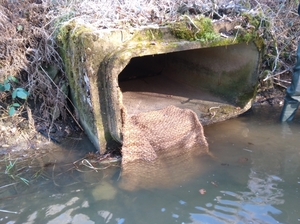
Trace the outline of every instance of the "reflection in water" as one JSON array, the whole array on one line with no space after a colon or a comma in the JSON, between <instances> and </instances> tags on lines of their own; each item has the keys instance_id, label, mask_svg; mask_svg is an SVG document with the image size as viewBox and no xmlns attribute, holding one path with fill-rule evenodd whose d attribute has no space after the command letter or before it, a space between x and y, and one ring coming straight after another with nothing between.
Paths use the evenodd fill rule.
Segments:
<instances>
[{"instance_id":1,"label":"reflection in water","mask_svg":"<svg viewBox=\"0 0 300 224\"><path fill-rule=\"evenodd\" d=\"M203 165L200 161L198 157L203 157L203 150L198 148L191 148L182 153L176 153L182 151L181 149L177 149L157 151L157 159L151 161L137 160L134 162L123 164L122 169L122 173L120 181L119 186L123 189L131 191L135 191L141 189L151 189L155 188L159 189L166 188L171 188L179 185L189 181L196 176L208 169L208 167ZM210 160L209 155L205 155L206 160Z\"/></svg>"},{"instance_id":2,"label":"reflection in water","mask_svg":"<svg viewBox=\"0 0 300 224\"><path fill-rule=\"evenodd\" d=\"M248 187L251 192L250 198L246 193L247 198L253 199L253 195L255 195L255 201L259 204L264 204L277 205L282 204L284 203L283 196L283 190L278 187L278 183L283 181L282 179L276 176L272 175L262 175L267 177L263 178L257 173L252 170L249 176Z\"/></svg>"},{"instance_id":3,"label":"reflection in water","mask_svg":"<svg viewBox=\"0 0 300 224\"><path fill-rule=\"evenodd\" d=\"M164 160L152 167L146 167L144 163L139 167L132 167L133 171L120 173L120 167L109 167L98 171L90 170L80 172L63 163L62 157L69 158L71 162L76 160L76 150L64 150L44 159L49 166L45 166L40 177L29 186L18 184L0 188L0 223L131 223L147 224L152 223L225 223L299 223L300 217L299 211L300 191L300 158L299 143L300 123L296 118L293 123L282 125L277 122L280 111L275 108L269 108L273 111L254 110L252 114L217 124L205 127L205 132L214 157L204 156L193 156L172 161ZM13 182L1 183L1 187ZM199 193L200 189L206 190L204 194Z\"/></svg>"},{"instance_id":4,"label":"reflection in water","mask_svg":"<svg viewBox=\"0 0 300 224\"><path fill-rule=\"evenodd\" d=\"M78 214L76 210L78 210L78 208L88 208L88 202L84 202L80 205L79 203L77 206L76 201L77 203L79 199L78 197L74 197L69 200L69 201L62 205L63 204L58 204L52 205L47 208L45 218L50 218L50 221L46 222L49 224L64 223L93 223L95 222L91 221L87 215L80 213ZM73 213L76 212L74 216L72 216L72 212ZM52 219L51 218L51 217L56 217Z\"/></svg>"},{"instance_id":5,"label":"reflection in water","mask_svg":"<svg viewBox=\"0 0 300 224\"><path fill-rule=\"evenodd\" d=\"M282 189L277 188L277 183L282 181L279 177L267 175L263 180L257 173L251 170L247 186L249 191L235 192L220 190L221 195L216 196L213 202L205 204L205 207L196 206L196 209L204 214L195 213L191 214L192 223L264 223L277 223L276 219L272 216L280 214L282 212L273 206L276 205L284 204L284 195Z\"/></svg>"}]
</instances>

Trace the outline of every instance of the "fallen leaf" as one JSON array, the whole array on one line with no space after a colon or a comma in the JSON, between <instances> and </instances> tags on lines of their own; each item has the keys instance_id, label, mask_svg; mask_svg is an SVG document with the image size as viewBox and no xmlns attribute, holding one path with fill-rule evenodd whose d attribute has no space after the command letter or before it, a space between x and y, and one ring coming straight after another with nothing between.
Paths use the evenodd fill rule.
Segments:
<instances>
[{"instance_id":1,"label":"fallen leaf","mask_svg":"<svg viewBox=\"0 0 300 224\"><path fill-rule=\"evenodd\" d=\"M203 195L206 193L206 190L202 188L202 189L199 190L199 192L202 196Z\"/></svg>"}]
</instances>

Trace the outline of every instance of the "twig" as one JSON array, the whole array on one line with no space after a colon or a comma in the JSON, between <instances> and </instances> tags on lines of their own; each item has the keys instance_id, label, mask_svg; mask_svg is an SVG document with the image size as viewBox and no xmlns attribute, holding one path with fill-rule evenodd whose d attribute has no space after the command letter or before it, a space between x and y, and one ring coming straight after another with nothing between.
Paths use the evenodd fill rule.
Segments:
<instances>
[{"instance_id":1,"label":"twig","mask_svg":"<svg viewBox=\"0 0 300 224\"><path fill-rule=\"evenodd\" d=\"M8 184L0 187L0 189L10 186L18 184L16 183L10 183L12 184Z\"/></svg>"},{"instance_id":2,"label":"twig","mask_svg":"<svg viewBox=\"0 0 300 224\"><path fill-rule=\"evenodd\" d=\"M20 213L12 211L6 210L4 210L0 209L0 212L7 213L15 214L19 214Z\"/></svg>"},{"instance_id":3,"label":"twig","mask_svg":"<svg viewBox=\"0 0 300 224\"><path fill-rule=\"evenodd\" d=\"M277 45L277 43L275 47L276 51L276 56L274 62L272 73L274 73L277 67L278 62L279 58L279 54Z\"/></svg>"},{"instance_id":4,"label":"twig","mask_svg":"<svg viewBox=\"0 0 300 224\"><path fill-rule=\"evenodd\" d=\"M280 75L286 72L290 71L290 69L286 69L273 75L269 75L264 79L262 80L264 81L269 80L267 79L274 78L276 76Z\"/></svg>"},{"instance_id":5,"label":"twig","mask_svg":"<svg viewBox=\"0 0 300 224\"><path fill-rule=\"evenodd\" d=\"M93 166L87 159L83 159L81 162L82 165L88 168L97 172L99 171L97 170L102 170L107 169L107 168L112 166L110 163L109 165L104 167L100 167L98 168ZM88 171L84 171L79 169L77 164L75 164L81 160L78 160L73 163L75 167L76 170L80 172L90 172Z\"/></svg>"},{"instance_id":6,"label":"twig","mask_svg":"<svg viewBox=\"0 0 300 224\"><path fill-rule=\"evenodd\" d=\"M56 87L69 101L74 108L75 108L74 104L72 102L69 98L56 84L51 78L48 74L42 67L41 65L40 68L50 80ZM68 112L71 116L82 131L83 131L83 129L77 120L72 114L68 108L66 107L64 108L66 108Z\"/></svg>"},{"instance_id":7,"label":"twig","mask_svg":"<svg viewBox=\"0 0 300 224\"><path fill-rule=\"evenodd\" d=\"M289 81L284 80L276 78L275 76L273 79L278 81L290 84L292 83Z\"/></svg>"},{"instance_id":8,"label":"twig","mask_svg":"<svg viewBox=\"0 0 300 224\"><path fill-rule=\"evenodd\" d=\"M84 159L84 161L83 159L81 163L85 166L89 168L94 170L94 171L98 172L96 168L86 159Z\"/></svg>"},{"instance_id":9,"label":"twig","mask_svg":"<svg viewBox=\"0 0 300 224\"><path fill-rule=\"evenodd\" d=\"M55 181L54 172L55 168L56 160L55 160L52 171L52 179L55 186L60 187Z\"/></svg>"},{"instance_id":10,"label":"twig","mask_svg":"<svg viewBox=\"0 0 300 224\"><path fill-rule=\"evenodd\" d=\"M281 87L285 89L288 87L286 86L285 86L280 83L275 83L273 84Z\"/></svg>"},{"instance_id":11,"label":"twig","mask_svg":"<svg viewBox=\"0 0 300 224\"><path fill-rule=\"evenodd\" d=\"M192 20L189 16L185 15L182 16L188 18L191 23L197 30L195 34L194 35L195 39L198 40L199 40L196 35L197 35L197 32L198 34L201 30Z\"/></svg>"},{"instance_id":12,"label":"twig","mask_svg":"<svg viewBox=\"0 0 300 224\"><path fill-rule=\"evenodd\" d=\"M211 117L211 119L215 117L214 116L216 115L216 112L211 113L213 112L210 110L216 109L220 109L220 106L217 107L210 107L209 109L209 113Z\"/></svg>"}]
</instances>

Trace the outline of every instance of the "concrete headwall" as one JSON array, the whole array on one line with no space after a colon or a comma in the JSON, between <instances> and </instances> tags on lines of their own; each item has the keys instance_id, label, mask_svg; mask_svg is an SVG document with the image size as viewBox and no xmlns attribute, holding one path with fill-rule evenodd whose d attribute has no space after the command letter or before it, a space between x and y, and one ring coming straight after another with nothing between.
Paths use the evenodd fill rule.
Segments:
<instances>
[{"instance_id":1,"label":"concrete headwall","mask_svg":"<svg viewBox=\"0 0 300 224\"><path fill-rule=\"evenodd\" d=\"M71 89L72 99L75 105L81 123L90 139L98 149L104 150L110 142L115 141L122 143L122 113L126 112L130 115L151 110L161 109L169 105L173 105L194 110L203 124L209 124L227 119L238 115L249 109L256 92L258 77L257 71L259 64L261 47L258 43L254 30L239 32L235 29L238 22L212 23L207 32L211 35L199 34L202 27L200 20L194 22L198 30L189 29L185 20L165 27L146 27L128 30L98 30L80 22L73 20L62 27L58 36L62 47L62 55L65 63Z\"/></svg>"}]
</instances>

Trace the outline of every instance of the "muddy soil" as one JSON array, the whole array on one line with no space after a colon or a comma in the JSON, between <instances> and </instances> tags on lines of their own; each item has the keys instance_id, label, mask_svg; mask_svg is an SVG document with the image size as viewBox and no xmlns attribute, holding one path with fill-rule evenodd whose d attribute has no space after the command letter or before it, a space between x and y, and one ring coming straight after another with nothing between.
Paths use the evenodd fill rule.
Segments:
<instances>
[{"instance_id":1,"label":"muddy soil","mask_svg":"<svg viewBox=\"0 0 300 224\"><path fill-rule=\"evenodd\" d=\"M68 139L73 139L80 140L84 134L74 123L70 118L65 121L60 120L53 123L51 128L47 127L47 122L44 122L38 119L32 122L26 115L24 112L24 116L14 116L10 117L4 113L0 119L0 160L5 157L9 155L10 159L37 157L42 154L46 153L47 150L49 150L56 145L61 143Z\"/></svg>"},{"instance_id":2,"label":"muddy soil","mask_svg":"<svg viewBox=\"0 0 300 224\"><path fill-rule=\"evenodd\" d=\"M283 103L285 95L285 89L283 88L271 88L273 89L268 89L259 91L253 104L253 106L261 105L268 105L272 106L279 105L283 105Z\"/></svg>"}]
</instances>

